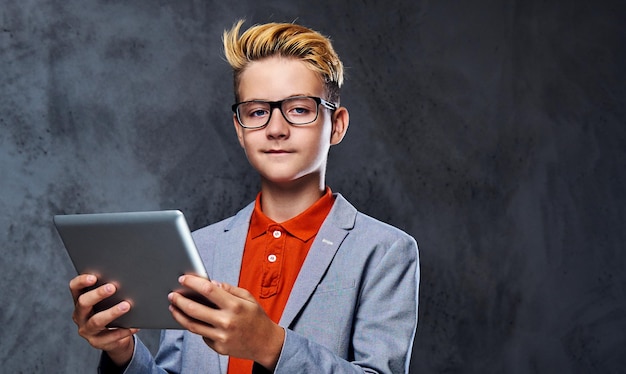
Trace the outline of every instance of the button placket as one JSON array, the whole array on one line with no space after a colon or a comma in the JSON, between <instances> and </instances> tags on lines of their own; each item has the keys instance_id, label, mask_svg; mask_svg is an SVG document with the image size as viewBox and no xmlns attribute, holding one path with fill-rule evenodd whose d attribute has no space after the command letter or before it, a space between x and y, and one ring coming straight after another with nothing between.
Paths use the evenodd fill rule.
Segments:
<instances>
[{"instance_id":1,"label":"button placket","mask_svg":"<svg viewBox=\"0 0 626 374\"><path fill-rule=\"evenodd\" d=\"M263 276L261 297L269 297L275 295L278 289L279 281L281 275L282 259L286 236L284 234L281 227L278 225L271 225L268 229L267 233L271 235L267 244L265 255L264 276Z\"/></svg>"}]
</instances>

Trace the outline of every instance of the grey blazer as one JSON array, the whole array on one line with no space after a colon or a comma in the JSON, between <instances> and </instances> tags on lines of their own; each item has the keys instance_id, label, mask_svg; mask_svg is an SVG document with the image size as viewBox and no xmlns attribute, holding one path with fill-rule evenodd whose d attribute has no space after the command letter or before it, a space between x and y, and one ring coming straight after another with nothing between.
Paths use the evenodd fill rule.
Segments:
<instances>
[{"instance_id":1,"label":"grey blazer","mask_svg":"<svg viewBox=\"0 0 626 374\"><path fill-rule=\"evenodd\" d=\"M417 245L413 238L400 230L360 213L340 195L336 193L336 201L315 239L292 290L280 321L287 334L275 373L406 373L408 369L417 322L419 274L419 261ZM201 337L184 330L167 330L162 332L159 351L154 359L146 347L136 337L135 352L125 373L226 373L228 357L219 355L206 346ZM236 285L239 278L242 256L250 219L255 204L251 203L234 216L194 232L194 238L211 278Z\"/></svg>"}]
</instances>

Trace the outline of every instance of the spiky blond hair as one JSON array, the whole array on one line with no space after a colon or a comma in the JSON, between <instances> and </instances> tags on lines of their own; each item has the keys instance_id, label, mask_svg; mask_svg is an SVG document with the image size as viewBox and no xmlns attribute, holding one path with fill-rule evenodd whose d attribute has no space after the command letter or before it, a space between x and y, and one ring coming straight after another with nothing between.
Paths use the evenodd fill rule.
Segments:
<instances>
[{"instance_id":1,"label":"spiky blond hair","mask_svg":"<svg viewBox=\"0 0 626 374\"><path fill-rule=\"evenodd\" d=\"M233 70L235 95L235 99L239 101L238 89L241 75L250 62L273 56L295 58L304 62L314 71L320 74L324 81L327 100L337 103L339 102L339 92L343 82L343 65L328 38L315 31L300 25L289 23L271 23L254 25L240 35L238 35L244 20L238 20L230 30L225 30L223 36L224 52L226 58Z\"/></svg>"}]
</instances>

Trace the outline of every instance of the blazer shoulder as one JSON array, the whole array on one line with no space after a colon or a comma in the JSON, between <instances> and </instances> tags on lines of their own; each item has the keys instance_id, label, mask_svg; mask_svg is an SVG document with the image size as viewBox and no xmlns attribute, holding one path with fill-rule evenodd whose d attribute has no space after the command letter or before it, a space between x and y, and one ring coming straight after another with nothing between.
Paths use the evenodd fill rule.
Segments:
<instances>
[{"instance_id":1,"label":"blazer shoulder","mask_svg":"<svg viewBox=\"0 0 626 374\"><path fill-rule=\"evenodd\" d=\"M411 235L399 228L390 224L377 219L364 213L359 211L357 214L356 220L355 229L360 230L366 230L375 232L378 235L388 236L392 237L409 239L414 240L414 239Z\"/></svg>"},{"instance_id":2,"label":"blazer shoulder","mask_svg":"<svg viewBox=\"0 0 626 374\"><path fill-rule=\"evenodd\" d=\"M338 225L349 231L350 236L362 239L370 242L389 243L404 242L408 245L417 247L417 243L414 237L399 228L368 215L358 210L342 196L337 193L336 205L331 213L333 221Z\"/></svg>"},{"instance_id":3,"label":"blazer shoulder","mask_svg":"<svg viewBox=\"0 0 626 374\"><path fill-rule=\"evenodd\" d=\"M254 207L254 202L251 202L236 214L232 216L206 226L199 228L192 233L194 239L207 239L214 235L228 231L236 227L243 225L247 226Z\"/></svg>"}]
</instances>

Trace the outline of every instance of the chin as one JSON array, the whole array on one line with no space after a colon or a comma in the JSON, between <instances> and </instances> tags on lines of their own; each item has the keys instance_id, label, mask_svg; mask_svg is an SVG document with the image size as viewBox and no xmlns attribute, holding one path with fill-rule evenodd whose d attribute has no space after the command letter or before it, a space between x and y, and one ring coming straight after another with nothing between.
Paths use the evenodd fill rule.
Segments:
<instances>
[{"instance_id":1,"label":"chin","mask_svg":"<svg viewBox=\"0 0 626 374\"><path fill-rule=\"evenodd\" d=\"M280 185L287 186L297 184L305 184L312 183L319 184L319 173L310 173L308 174L299 174L277 175L278 174L271 175L267 175L266 173L263 177L267 183L270 183L276 185Z\"/></svg>"},{"instance_id":2,"label":"chin","mask_svg":"<svg viewBox=\"0 0 626 374\"><path fill-rule=\"evenodd\" d=\"M266 168L260 172L263 178L270 182L275 183L287 183L292 182L301 178L302 174L288 168L273 167L271 168Z\"/></svg>"},{"instance_id":3,"label":"chin","mask_svg":"<svg viewBox=\"0 0 626 374\"><path fill-rule=\"evenodd\" d=\"M267 175L263 178L268 182L274 184L280 185L281 184L288 184L293 183L299 180L301 178L295 178L292 176L275 176L277 175L271 176L267 176Z\"/></svg>"}]
</instances>

